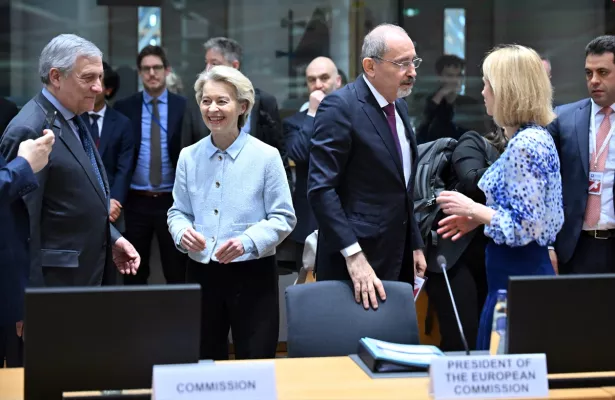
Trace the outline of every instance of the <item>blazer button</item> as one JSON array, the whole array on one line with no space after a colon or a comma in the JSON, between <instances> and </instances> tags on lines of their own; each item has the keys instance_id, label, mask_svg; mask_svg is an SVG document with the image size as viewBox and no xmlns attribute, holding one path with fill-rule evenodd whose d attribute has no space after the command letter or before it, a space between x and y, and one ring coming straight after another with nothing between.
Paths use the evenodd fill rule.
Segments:
<instances>
[{"instance_id":1,"label":"blazer button","mask_svg":"<svg viewBox=\"0 0 615 400\"><path fill-rule=\"evenodd\" d=\"M220 182L216 182L215 184L217 189L218 188L220 187Z\"/></svg>"},{"instance_id":2,"label":"blazer button","mask_svg":"<svg viewBox=\"0 0 615 400\"><path fill-rule=\"evenodd\" d=\"M219 215L217 214L219 213L217 209L215 209L214 212L215 215Z\"/></svg>"}]
</instances>

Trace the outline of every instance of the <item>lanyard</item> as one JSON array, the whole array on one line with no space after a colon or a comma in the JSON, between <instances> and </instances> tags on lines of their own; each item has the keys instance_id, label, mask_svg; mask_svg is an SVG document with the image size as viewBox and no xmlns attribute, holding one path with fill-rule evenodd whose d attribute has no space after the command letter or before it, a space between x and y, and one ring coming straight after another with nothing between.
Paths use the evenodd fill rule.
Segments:
<instances>
[{"instance_id":1,"label":"lanyard","mask_svg":"<svg viewBox=\"0 0 615 400\"><path fill-rule=\"evenodd\" d=\"M603 154L609 144L610 140L613 135L615 128L615 124L612 124L611 128L607 136L601 146L596 153L597 136L599 128L600 127L596 128L595 123L595 115L592 111L591 122L592 132L590 135L590 147L592 151L592 154L595 154L594 159L590 166L590 170L594 171L597 169L597 165L599 157ZM604 115L604 118L610 118L610 116ZM593 165L593 169L591 168Z\"/></svg>"},{"instance_id":2,"label":"lanyard","mask_svg":"<svg viewBox=\"0 0 615 400\"><path fill-rule=\"evenodd\" d=\"M160 121L154 116L147 103L143 100L143 104L148 112L152 118L152 119L160 128L164 133L165 135L169 135L168 134L167 130L163 127Z\"/></svg>"}]
</instances>

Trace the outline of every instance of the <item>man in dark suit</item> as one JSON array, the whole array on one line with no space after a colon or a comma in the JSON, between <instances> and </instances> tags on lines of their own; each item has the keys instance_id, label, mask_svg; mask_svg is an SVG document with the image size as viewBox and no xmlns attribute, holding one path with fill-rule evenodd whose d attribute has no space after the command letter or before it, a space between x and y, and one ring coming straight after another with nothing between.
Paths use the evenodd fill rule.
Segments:
<instances>
[{"instance_id":1,"label":"man in dark suit","mask_svg":"<svg viewBox=\"0 0 615 400\"><path fill-rule=\"evenodd\" d=\"M181 138L182 120L186 106L185 98L169 92L166 87L166 76L170 71L170 66L164 50L159 46L150 45L143 48L137 57L137 65L144 90L118 102L113 107L131 121L135 147L132 180L124 208L126 227L125 234L142 256L141 267L136 276L125 276L124 284L147 284L150 273L150 260L151 244L155 233L158 242L163 272L167 283L185 283L186 256L177 249L169 232L167 224L167 212L173 203L172 193L175 177L175 170L181 148Z\"/></svg>"},{"instance_id":2,"label":"man in dark suit","mask_svg":"<svg viewBox=\"0 0 615 400\"><path fill-rule=\"evenodd\" d=\"M281 120L276 99L271 95L260 89L255 88L255 102L251 112L242 131L248 133L257 138L265 143L277 148L280 153L287 175L290 187L292 188L292 180L283 136ZM217 65L224 65L239 69L241 65L242 48L240 44L233 39L222 37L217 37L209 40L204 44L205 52L206 70Z\"/></svg>"},{"instance_id":3,"label":"man in dark suit","mask_svg":"<svg viewBox=\"0 0 615 400\"><path fill-rule=\"evenodd\" d=\"M381 280L399 280L413 283L415 274L422 275L426 266L417 222L413 214L413 184L418 160L416 142L409 120L407 107L403 98L410 94L419 64L413 43L404 30L396 25L383 24L375 28L365 37L362 49L362 63L364 74L355 81L325 97L319 107L315 119L308 178L308 197L319 226L318 244L315 271L318 280L353 280L356 302L362 301L365 308L378 307L377 293L383 301L386 295Z\"/></svg>"},{"instance_id":4,"label":"man in dark suit","mask_svg":"<svg viewBox=\"0 0 615 400\"><path fill-rule=\"evenodd\" d=\"M0 154L0 225L2 240L0 244L0 368L2 368L6 357L8 367L16 367L21 365L19 338L21 334L21 321L23 317L23 297L28 278L28 273L30 261L29 238L29 218L28 211L22 197L39 187L35 174L41 170L47 163L55 138L51 130L44 130L44 135L35 140L26 140L19 145L17 157L9 163Z\"/></svg>"},{"instance_id":5,"label":"man in dark suit","mask_svg":"<svg viewBox=\"0 0 615 400\"><path fill-rule=\"evenodd\" d=\"M303 264L302 258L305 240L317 227L316 221L307 199L307 185L310 141L313 134L314 118L319 105L323 98L341 86L341 80L336 66L332 60L326 57L317 57L306 67L306 81L309 93L309 106L307 110L298 112L283 120L284 138L289 159L295 163L295 182L293 194L293 204L297 218L297 224L290 237L296 244L296 267L299 271Z\"/></svg>"},{"instance_id":6,"label":"man in dark suit","mask_svg":"<svg viewBox=\"0 0 615 400\"><path fill-rule=\"evenodd\" d=\"M90 129L91 136L95 143L106 171L111 192L110 211L110 220L120 232L125 232L125 225L122 217L122 209L131 182L134 162L134 138L130 120L125 116L107 105L107 101L111 100L119 88L119 75L103 60L103 71L102 92L97 95L94 108L91 112L81 114Z\"/></svg>"},{"instance_id":7,"label":"man in dark suit","mask_svg":"<svg viewBox=\"0 0 615 400\"><path fill-rule=\"evenodd\" d=\"M121 273L136 273L140 259L133 247L109 222L109 188L102 162L80 114L93 109L95 97L101 91L102 53L94 44L76 35L64 34L53 38L42 51L39 61L39 75L44 85L44 89L25 105L9 125L0 143L0 152L8 160L16 159L21 142L39 137L44 127L52 129L58 138L49 157L49 164L37 174L39 188L25 197L30 219L30 244L31 256L29 280L30 286L97 286L111 281L114 276L113 261ZM56 112L55 122L49 127L46 117Z\"/></svg>"},{"instance_id":8,"label":"man in dark suit","mask_svg":"<svg viewBox=\"0 0 615 400\"><path fill-rule=\"evenodd\" d=\"M612 138L615 122L615 36L601 36L591 41L586 47L585 71L588 89L591 98L556 107L557 118L547 127L554 138L560 156L565 222L557 237L554 249L550 251L552 261L556 267L559 262L559 272L563 274L572 273L615 273L615 208L613 203L615 174L615 142Z\"/></svg>"},{"instance_id":9,"label":"man in dark suit","mask_svg":"<svg viewBox=\"0 0 615 400\"><path fill-rule=\"evenodd\" d=\"M16 105L12 102L4 98L0 97L0 138L11 120L16 116L19 110Z\"/></svg>"}]
</instances>

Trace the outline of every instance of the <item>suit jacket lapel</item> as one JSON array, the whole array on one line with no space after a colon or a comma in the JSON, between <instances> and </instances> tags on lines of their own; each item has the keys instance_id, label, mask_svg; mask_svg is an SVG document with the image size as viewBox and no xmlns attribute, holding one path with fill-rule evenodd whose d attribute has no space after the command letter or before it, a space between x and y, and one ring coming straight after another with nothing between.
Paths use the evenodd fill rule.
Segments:
<instances>
[{"instance_id":1,"label":"suit jacket lapel","mask_svg":"<svg viewBox=\"0 0 615 400\"><path fill-rule=\"evenodd\" d=\"M415 135L413 131L407 111L404 107L400 105L400 102L404 102L404 100L398 100L396 103L396 108L401 118L405 128L405 133L407 138L409 139L412 162L414 165L418 160L417 147Z\"/></svg>"},{"instance_id":2,"label":"suit jacket lapel","mask_svg":"<svg viewBox=\"0 0 615 400\"><path fill-rule=\"evenodd\" d=\"M77 160L102 201L106 208L107 206L106 196L99 184L90 161L81 143L67 121L62 116L61 121L61 126L58 125L58 118L55 126L61 127L61 133L60 138L61 140L72 154ZM101 164L98 157L97 161L102 177L103 175L103 181L106 186L106 175L104 175L104 168L101 169ZM94 155L98 156L96 151Z\"/></svg>"},{"instance_id":3,"label":"suit jacket lapel","mask_svg":"<svg viewBox=\"0 0 615 400\"><path fill-rule=\"evenodd\" d=\"M376 99L372 94L370 89L365 82L363 77L359 76L355 81L355 87L356 87L359 100L363 102L362 108L372 123L376 131L383 141L395 165L397 170L400 175L401 181L405 184L403 177L403 168L401 158L399 154L390 129L387 122L386 117Z\"/></svg>"},{"instance_id":4,"label":"suit jacket lapel","mask_svg":"<svg viewBox=\"0 0 615 400\"><path fill-rule=\"evenodd\" d=\"M412 180L413 176L412 171L416 171L416 166L418 163L418 152L415 135L412 128L408 114L407 109L402 106L401 102L406 102L402 99L396 101L396 108L401 118L405 128L405 134L409 141L410 150L411 158L411 171L409 179ZM414 186L409 183L407 187L409 191Z\"/></svg>"},{"instance_id":5,"label":"suit jacket lapel","mask_svg":"<svg viewBox=\"0 0 615 400\"><path fill-rule=\"evenodd\" d=\"M180 113L180 106L177 98L173 94L169 92L168 95L168 104L167 127L167 147L170 148L171 138L176 134L175 129L179 125L179 121L183 115L183 109Z\"/></svg>"},{"instance_id":6,"label":"suit jacket lapel","mask_svg":"<svg viewBox=\"0 0 615 400\"><path fill-rule=\"evenodd\" d=\"M103 126L100 135L99 145L98 150L99 154L102 156L106 150L108 144L111 140L111 136L114 134L115 116L110 108L108 107L105 113L103 120Z\"/></svg>"},{"instance_id":7,"label":"suit jacket lapel","mask_svg":"<svg viewBox=\"0 0 615 400\"><path fill-rule=\"evenodd\" d=\"M575 130L577 138L577 142L579 147L580 156L586 177L589 179L589 142L591 103L591 101L588 101L585 106L580 108L575 111Z\"/></svg>"},{"instance_id":8,"label":"suit jacket lapel","mask_svg":"<svg viewBox=\"0 0 615 400\"><path fill-rule=\"evenodd\" d=\"M250 119L250 134L255 137L258 137L256 132L257 128L258 119L260 106L260 94L258 90L256 90L255 93L255 102L251 112Z\"/></svg>"}]
</instances>

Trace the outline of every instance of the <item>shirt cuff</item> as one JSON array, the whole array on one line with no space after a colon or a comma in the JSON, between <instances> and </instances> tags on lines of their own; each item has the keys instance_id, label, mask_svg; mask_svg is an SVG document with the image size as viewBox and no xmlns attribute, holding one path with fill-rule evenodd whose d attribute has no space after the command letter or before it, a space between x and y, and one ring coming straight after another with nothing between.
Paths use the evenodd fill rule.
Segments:
<instances>
[{"instance_id":1,"label":"shirt cuff","mask_svg":"<svg viewBox=\"0 0 615 400\"><path fill-rule=\"evenodd\" d=\"M176 238L176 240L175 244L178 250L184 253L188 253L188 250L184 248L181 244L181 240L187 228L184 228L180 230Z\"/></svg>"},{"instance_id":2,"label":"shirt cuff","mask_svg":"<svg viewBox=\"0 0 615 400\"><path fill-rule=\"evenodd\" d=\"M307 116L314 117L315 117L315 113L316 112L312 113L308 110L307 112Z\"/></svg>"},{"instance_id":3,"label":"shirt cuff","mask_svg":"<svg viewBox=\"0 0 615 400\"><path fill-rule=\"evenodd\" d=\"M253 252L255 248L255 245L253 241L248 235L244 234L243 234L238 237L238 238L242 243L242 245L244 249L244 254L249 254Z\"/></svg>"},{"instance_id":4,"label":"shirt cuff","mask_svg":"<svg viewBox=\"0 0 615 400\"><path fill-rule=\"evenodd\" d=\"M554 250L554 246L548 246L548 250Z\"/></svg>"},{"instance_id":5,"label":"shirt cuff","mask_svg":"<svg viewBox=\"0 0 615 400\"><path fill-rule=\"evenodd\" d=\"M349 257L362 251L362 250L358 242L356 242L340 251L341 253L344 257Z\"/></svg>"}]
</instances>

